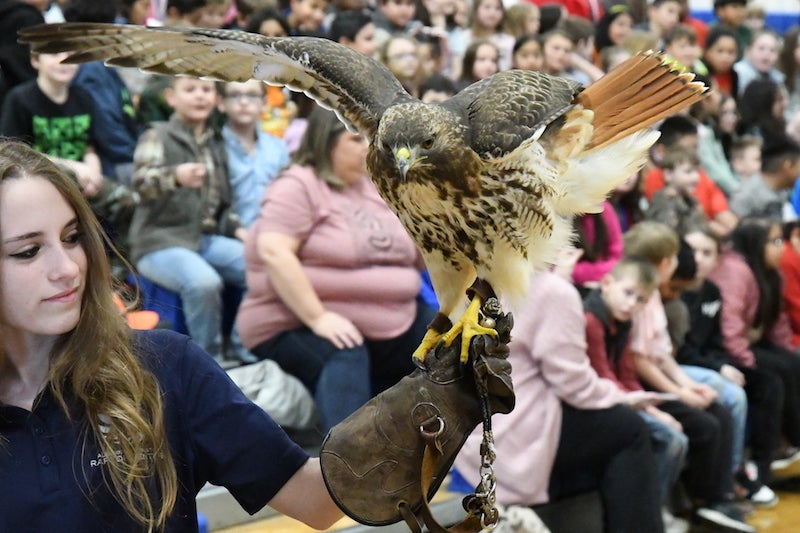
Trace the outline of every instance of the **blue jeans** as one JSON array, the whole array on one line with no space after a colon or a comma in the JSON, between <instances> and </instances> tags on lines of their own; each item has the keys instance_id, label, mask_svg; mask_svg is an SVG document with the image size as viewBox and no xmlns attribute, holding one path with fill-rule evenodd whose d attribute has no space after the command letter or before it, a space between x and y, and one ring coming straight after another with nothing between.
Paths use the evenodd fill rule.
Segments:
<instances>
[{"instance_id":1,"label":"blue jeans","mask_svg":"<svg viewBox=\"0 0 800 533\"><path fill-rule=\"evenodd\" d=\"M639 411L640 416L644 419L650 435L651 445L655 459L660 492L661 504L666 504L673 487L679 475L685 464L689 444L688 437L683 433L659 421L647 413Z\"/></svg>"},{"instance_id":2,"label":"blue jeans","mask_svg":"<svg viewBox=\"0 0 800 533\"><path fill-rule=\"evenodd\" d=\"M381 340L365 340L364 344L353 348L340 350L327 340L314 334L309 328L304 327L282 333L254 347L251 352L261 359L269 358L277 362L284 371L297 377L314 395L320 418L321 429L325 434L332 427L354 412L372 397L389 387L414 370L411 355L424 335L428 324L435 315L435 310L419 302L414 321L406 332L393 339Z\"/></svg>"},{"instance_id":3,"label":"blue jeans","mask_svg":"<svg viewBox=\"0 0 800 533\"><path fill-rule=\"evenodd\" d=\"M144 276L156 283L180 295L188 331L192 339L217 360L222 360L222 293L225 283L244 289L246 288L244 254L244 245L240 240L219 235L203 235L198 253L183 247L167 248L146 254L140 258L136 265L137 270ZM231 336L231 347L234 351L242 349L235 325Z\"/></svg>"},{"instance_id":4,"label":"blue jeans","mask_svg":"<svg viewBox=\"0 0 800 533\"><path fill-rule=\"evenodd\" d=\"M718 372L707 368L688 365L680 365L682 370L693 380L707 385L717 391L718 395L717 402L724 406L731 414L732 422L733 443L732 454L732 466L735 474L742 464L746 428L748 404L745 390L741 387L725 378Z\"/></svg>"}]
</instances>

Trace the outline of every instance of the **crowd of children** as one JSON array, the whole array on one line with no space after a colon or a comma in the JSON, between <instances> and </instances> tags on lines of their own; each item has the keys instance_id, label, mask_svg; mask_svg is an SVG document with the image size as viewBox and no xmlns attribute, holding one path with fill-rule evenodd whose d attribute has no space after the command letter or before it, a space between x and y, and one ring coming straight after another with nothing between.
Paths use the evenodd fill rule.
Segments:
<instances>
[{"instance_id":1,"label":"crowd of children","mask_svg":"<svg viewBox=\"0 0 800 533\"><path fill-rule=\"evenodd\" d=\"M270 36L310 35L330 38L383 62L410 93L427 102L442 101L472 83L509 68L539 70L589 85L622 60L644 49L659 49L710 87L708 97L684 114L664 119L648 165L613 192L602 212L575 218L576 249L553 272L541 273L514 335L528 338L512 347L518 403L536 405L542 416L531 421L529 410L519 408L497 430L498 446L516 461L498 480L501 503L532 505L588 489L599 489L606 505L606 531L687 531L686 517L736 531L756 531L746 520L747 505L774 506L773 472L800 459L800 184L800 40L800 26L782 33L763 25L763 12L746 0L714 0L715 20L707 24L693 18L686 0L556 2L483 0L181 0L60 1L0 0L1 40L21 28L47 20L142 23L241 29ZM72 174L116 244L130 260L131 277L146 278L180 295L189 335L224 366L257 360L240 342L235 321L227 331L222 321L224 287L248 291L244 251L249 227L258 219L267 186L292 163L315 105L305 97L257 82L219 83L190 78L170 78L92 63L80 66L60 64L63 55L27 54L20 44L2 41L0 53L0 135L24 140ZM517 459L536 448L532 471L548 476L532 480ZM538 299L561 304L564 312L540 316ZM636 481L615 478L609 471L637 468ZM587 456L578 444L589 437L591 427L597 448ZM684 490L690 505L675 505L676 486ZM518 433L527 427L539 437L520 442ZM564 351L572 358L557 358L541 346ZM544 435L542 417L551 424Z\"/></svg>"}]
</instances>

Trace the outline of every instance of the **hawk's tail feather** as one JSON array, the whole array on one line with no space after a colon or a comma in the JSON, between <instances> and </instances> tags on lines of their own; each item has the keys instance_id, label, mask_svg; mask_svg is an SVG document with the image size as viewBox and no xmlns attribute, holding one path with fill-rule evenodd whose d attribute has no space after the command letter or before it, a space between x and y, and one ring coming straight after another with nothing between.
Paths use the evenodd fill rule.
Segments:
<instances>
[{"instance_id":1,"label":"hawk's tail feather","mask_svg":"<svg viewBox=\"0 0 800 533\"><path fill-rule=\"evenodd\" d=\"M630 58L588 87L576 97L576 102L593 111L595 132L586 150L597 149L649 126L691 104L701 99L706 91L704 84L694 81L693 74L681 72L661 53L649 51L640 53Z\"/></svg>"}]
</instances>

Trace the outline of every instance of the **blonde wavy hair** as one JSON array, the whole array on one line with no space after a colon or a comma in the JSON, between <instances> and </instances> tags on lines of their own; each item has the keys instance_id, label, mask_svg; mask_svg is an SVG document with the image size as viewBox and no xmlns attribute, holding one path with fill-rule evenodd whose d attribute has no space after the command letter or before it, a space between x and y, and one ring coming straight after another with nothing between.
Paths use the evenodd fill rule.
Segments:
<instances>
[{"instance_id":1,"label":"blonde wavy hair","mask_svg":"<svg viewBox=\"0 0 800 533\"><path fill-rule=\"evenodd\" d=\"M160 389L156 379L133 352L130 331L112 301L113 282L106 254L107 247L113 248L75 182L46 157L23 143L0 138L0 181L30 177L45 179L58 190L75 212L82 234L82 245L87 257L87 273L80 317L75 329L60 336L51 353L47 383L65 414L80 426L83 440L75 447L81 454L89 442L95 442L105 456L117 460L108 460L103 480L126 512L150 532L162 530L175 503L177 491L177 475L166 437ZM0 372L6 366L6 355L0 342ZM105 433L110 421L110 431Z\"/></svg>"}]
</instances>

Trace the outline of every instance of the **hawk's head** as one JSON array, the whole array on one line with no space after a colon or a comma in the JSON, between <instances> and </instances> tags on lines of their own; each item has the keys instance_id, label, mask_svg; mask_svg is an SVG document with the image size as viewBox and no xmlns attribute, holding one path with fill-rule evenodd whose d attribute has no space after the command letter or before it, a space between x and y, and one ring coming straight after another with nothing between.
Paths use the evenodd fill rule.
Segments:
<instances>
[{"instance_id":1,"label":"hawk's head","mask_svg":"<svg viewBox=\"0 0 800 533\"><path fill-rule=\"evenodd\" d=\"M473 173L477 170L471 166L477 162L477 156L467 144L464 136L466 129L457 116L437 105L424 104L419 101L394 105L387 110L382 117L372 145L369 158L371 170L376 178L392 181L396 184L425 182L429 180L452 180L467 173Z\"/></svg>"}]
</instances>

